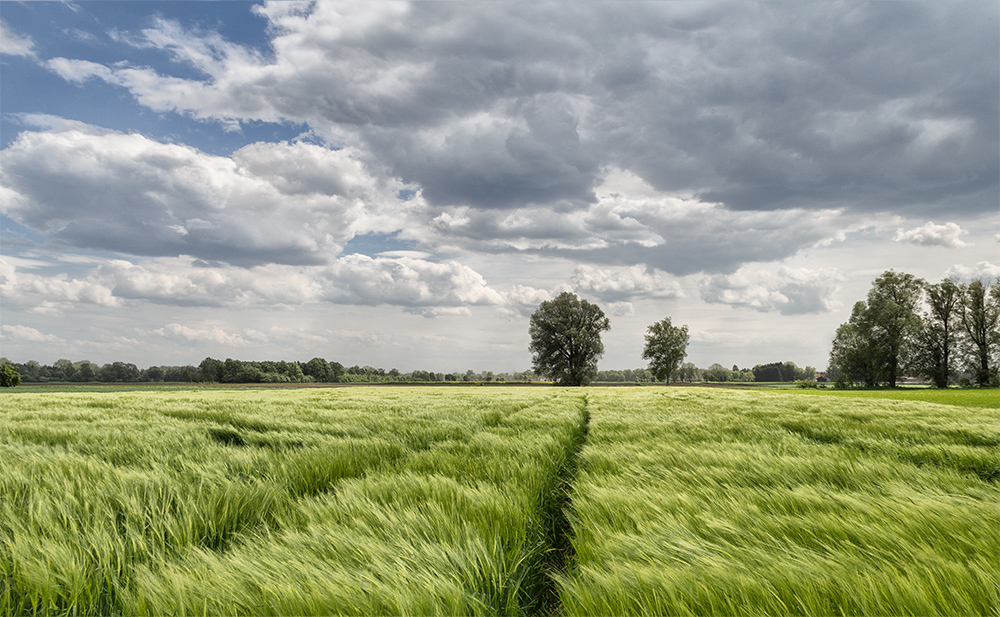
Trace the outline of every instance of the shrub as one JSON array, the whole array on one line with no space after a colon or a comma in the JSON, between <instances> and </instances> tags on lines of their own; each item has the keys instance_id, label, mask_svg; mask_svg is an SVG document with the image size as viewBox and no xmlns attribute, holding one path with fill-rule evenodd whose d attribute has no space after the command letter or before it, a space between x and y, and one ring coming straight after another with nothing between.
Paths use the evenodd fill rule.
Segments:
<instances>
[{"instance_id":1,"label":"shrub","mask_svg":"<svg viewBox=\"0 0 1000 617\"><path fill-rule=\"evenodd\" d=\"M14 387L20 384L21 377L18 371L12 366L8 364L0 365L0 387Z\"/></svg>"},{"instance_id":2,"label":"shrub","mask_svg":"<svg viewBox=\"0 0 1000 617\"><path fill-rule=\"evenodd\" d=\"M800 388L817 388L818 386L817 382L810 380L801 379L799 380L795 380L794 385Z\"/></svg>"}]
</instances>

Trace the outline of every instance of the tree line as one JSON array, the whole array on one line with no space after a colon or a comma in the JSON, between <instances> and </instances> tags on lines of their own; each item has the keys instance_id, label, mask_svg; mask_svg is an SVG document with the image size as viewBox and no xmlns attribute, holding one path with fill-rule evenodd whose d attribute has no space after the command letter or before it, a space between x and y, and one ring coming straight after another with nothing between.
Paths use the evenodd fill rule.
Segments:
<instances>
[{"instance_id":1,"label":"tree line","mask_svg":"<svg viewBox=\"0 0 1000 617\"><path fill-rule=\"evenodd\" d=\"M561 385L584 385L595 380L601 382L645 381L676 382L710 381L715 382L741 381L750 382L813 381L817 376L813 367L798 368L793 362L778 362L755 366L751 369L741 369L735 365L730 370L717 363L701 370L691 363L683 363L689 339L688 326L674 326L669 316L647 327L642 357L649 361L648 368L631 371L598 371L597 360L603 355L604 349L600 334L610 328L610 322L599 307L567 291L552 300L542 302L530 319L529 331L534 372Z\"/></svg>"},{"instance_id":2,"label":"tree line","mask_svg":"<svg viewBox=\"0 0 1000 617\"><path fill-rule=\"evenodd\" d=\"M15 363L0 357L0 373L15 375L18 383L256 383L266 384L287 383L374 383L445 382L524 382L537 380L531 371L518 372L466 371L462 373L448 373L420 370L403 373L394 368L389 370L368 366L356 366L345 367L339 362L316 358L304 363L295 361L248 361L232 359L220 360L207 357L197 366L154 366L140 370L134 363L116 362L100 365L87 361L58 360L52 365L44 365L34 361Z\"/></svg>"},{"instance_id":3,"label":"tree line","mask_svg":"<svg viewBox=\"0 0 1000 617\"><path fill-rule=\"evenodd\" d=\"M0 358L0 385L9 386L21 381L39 383L56 381L125 383L136 382L199 382L276 384L281 383L477 382L527 382L542 378L560 385L585 385L597 379L609 382L730 381L778 381L813 380L816 372L811 366L801 370L792 362L757 365L752 369L726 368L716 363L704 370L683 362L689 340L688 326L674 326L669 317L648 326L642 357L650 362L646 369L598 372L597 362L604 352L601 333L610 329L610 321L599 307L567 291L553 299L542 303L530 318L529 329L532 370L511 374L476 373L470 370L463 373L440 373L418 370L403 374L396 369L385 370L366 366L345 368L341 363L317 357L307 362L220 360L208 356L197 366L170 367L162 366L140 370L133 363L115 362L101 366L85 361L58 360L53 366L45 366L33 361L20 366Z\"/></svg>"},{"instance_id":4,"label":"tree line","mask_svg":"<svg viewBox=\"0 0 1000 617\"><path fill-rule=\"evenodd\" d=\"M894 387L902 375L925 378L941 389L953 384L993 387L1000 385L1000 283L980 280L963 285L947 278L938 283L932 284L906 273L889 270L874 280L866 299L855 303L848 321L839 327L833 340L828 371L837 386Z\"/></svg>"},{"instance_id":5,"label":"tree line","mask_svg":"<svg viewBox=\"0 0 1000 617\"><path fill-rule=\"evenodd\" d=\"M9 380L26 383L326 383L521 383L540 381L540 377L531 370L519 372L468 371L444 373L426 370L416 370L404 373L398 370L356 365L347 367L338 362L315 358L307 362L261 362L227 359L223 361L208 357L200 365L168 366L151 366L142 370L132 363L114 362L102 365L87 361L58 360L50 366L37 362L15 363L0 357L0 372L10 371ZM814 378L815 373L811 367L800 369L792 362L757 365L751 369L727 368L717 363L701 369L691 362L682 363L670 379L675 383L720 382L786 382ZM597 371L594 381L598 383L654 383L659 381L648 367L630 369L609 369ZM774 374L774 367L787 367L779 377ZM5 385L0 375L0 385Z\"/></svg>"},{"instance_id":6,"label":"tree line","mask_svg":"<svg viewBox=\"0 0 1000 617\"><path fill-rule=\"evenodd\" d=\"M705 368L700 368L690 362L682 363L672 375L670 381L674 383L718 382L766 383L811 380L825 381L825 376L817 376L817 371L812 367L808 366L801 368L791 361L756 365L751 368L740 368L735 364L730 369L716 362ZM631 382L649 383L658 381L647 367L628 370L598 370L595 381L599 383Z\"/></svg>"}]
</instances>

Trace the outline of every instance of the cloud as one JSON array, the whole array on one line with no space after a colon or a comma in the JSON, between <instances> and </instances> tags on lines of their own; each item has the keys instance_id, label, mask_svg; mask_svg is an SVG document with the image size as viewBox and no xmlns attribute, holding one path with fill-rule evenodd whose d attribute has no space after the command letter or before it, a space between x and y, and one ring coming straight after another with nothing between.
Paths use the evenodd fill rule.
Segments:
<instances>
[{"instance_id":1,"label":"cloud","mask_svg":"<svg viewBox=\"0 0 1000 617\"><path fill-rule=\"evenodd\" d=\"M257 121L303 123L330 147L304 143L250 144L225 158L188 147L67 122L23 134L3 152L3 210L15 220L75 246L142 256L179 256L246 266L330 264L356 234L395 234L424 253L526 253L606 268L639 266L676 275L734 272L748 262L776 262L896 211L911 215L947 206L958 217L993 211L998 181L998 77L989 59L1000 45L997 33L982 24L995 22L996 6L893 4L821 9L805 5L652 3L619 8L588 4L567 15L561 5L394 3L367 6L271 3L252 9L269 22L270 47L261 51L229 41L215 31L186 29L173 20L157 19L141 32L117 33L117 40L174 61L159 68L52 57L45 65L72 83L98 79L125 88L148 108L236 126Z\"/></svg>"},{"instance_id":2,"label":"cloud","mask_svg":"<svg viewBox=\"0 0 1000 617\"><path fill-rule=\"evenodd\" d=\"M498 308L498 313L508 319L527 317L535 311L541 303L552 299L554 295L550 290L542 289L524 285L515 285L504 293L505 305Z\"/></svg>"},{"instance_id":3,"label":"cloud","mask_svg":"<svg viewBox=\"0 0 1000 617\"><path fill-rule=\"evenodd\" d=\"M241 266L330 264L356 234L393 234L422 248L440 252L528 253L612 267L633 266L676 274L735 271L743 262L779 260L866 222L837 210L789 210L778 212L737 212L690 196L662 194L634 173L614 167L605 169L591 201L510 208L436 207L408 185L369 172L368 155L353 148L335 150L303 142L252 143L225 157L210 155L187 146L158 142L137 134L124 134L50 116L24 115L20 121L39 130L23 132L2 154L0 211L19 222L77 247L154 257L192 256L204 264L227 263ZM398 196L403 189L410 191L406 200Z\"/></svg>"},{"instance_id":4,"label":"cloud","mask_svg":"<svg viewBox=\"0 0 1000 617\"><path fill-rule=\"evenodd\" d=\"M613 316L630 316L634 315L634 305L630 302L613 302L607 306L608 313Z\"/></svg>"},{"instance_id":5,"label":"cloud","mask_svg":"<svg viewBox=\"0 0 1000 617\"><path fill-rule=\"evenodd\" d=\"M464 207L443 209L420 234L422 243L444 250L456 249L491 253L524 252L542 256L607 266L643 266L681 276L698 272L732 272L748 261L768 262L783 259L805 248L828 243L843 237L846 232L870 226L872 218L862 218L837 210L811 210L797 209L774 212L734 212L719 204L703 202L691 196L663 194L629 171L611 168L596 191L597 201L583 210L550 206L498 211Z\"/></svg>"},{"instance_id":6,"label":"cloud","mask_svg":"<svg viewBox=\"0 0 1000 617\"><path fill-rule=\"evenodd\" d=\"M833 5L752 3L653 3L573 6L527 3L476 5L419 2L366 5L268 3L253 10L269 21L270 47L267 54L227 41L216 32L187 31L174 21L160 20L128 40L198 70L203 78L179 77L125 64L100 67L70 59L54 59L49 65L71 80L95 77L128 89L143 106L229 123L261 120L303 122L332 143L351 143L403 181L419 186L432 206L511 209L536 204L584 209L592 203L603 166L632 170L662 193L689 194L734 210L833 209L934 212L947 202L956 213L981 214L994 209L999 166L996 56L1000 51L995 3L876 3Z\"/></svg>"},{"instance_id":7,"label":"cloud","mask_svg":"<svg viewBox=\"0 0 1000 617\"><path fill-rule=\"evenodd\" d=\"M65 80L79 84L91 79L101 79L108 81L121 83L115 79L115 72L110 68L104 65L90 61L61 58L54 58L45 62L45 66Z\"/></svg>"},{"instance_id":8,"label":"cloud","mask_svg":"<svg viewBox=\"0 0 1000 617\"><path fill-rule=\"evenodd\" d=\"M976 280L1000 280L1000 265L987 261L980 261L974 266L968 266L961 264L957 264L948 269L946 273L946 277L955 279L966 282L970 282Z\"/></svg>"},{"instance_id":9,"label":"cloud","mask_svg":"<svg viewBox=\"0 0 1000 617\"><path fill-rule=\"evenodd\" d=\"M370 305L391 304L420 309L422 314L448 314L448 312L424 312L423 307L444 308L465 307L469 305L505 305L505 296L488 286L482 276L472 269L457 262L437 263L408 257L386 258L352 254L340 259L323 273L326 290L324 294L326 300L338 303Z\"/></svg>"},{"instance_id":10,"label":"cloud","mask_svg":"<svg viewBox=\"0 0 1000 617\"><path fill-rule=\"evenodd\" d=\"M292 266L272 265L260 266L249 269L230 267L203 267L184 259L170 259L137 265L123 260L113 260L101 266L95 275L106 281L117 298L179 306L252 307L294 306L317 301L322 294L322 288L314 279L317 268L300 268Z\"/></svg>"},{"instance_id":11,"label":"cloud","mask_svg":"<svg viewBox=\"0 0 1000 617\"><path fill-rule=\"evenodd\" d=\"M389 305L427 316L469 315L469 306L521 307L524 302L548 296L547 292L519 286L507 293L491 288L479 272L454 261L440 263L410 256L375 257L353 254L338 259L328 266L293 266L273 264L248 268L220 265L214 267L184 258L164 258L136 263L116 259L99 261L98 265L75 277L62 273L43 275L13 264L31 262L12 258L0 260L0 289L6 303L31 310L57 313L77 301L112 307L138 302L174 306L246 308L257 307L275 308L326 303L375 306ZM42 262L49 269L59 266Z\"/></svg>"},{"instance_id":12,"label":"cloud","mask_svg":"<svg viewBox=\"0 0 1000 617\"><path fill-rule=\"evenodd\" d=\"M10 30L6 23L0 19L0 54L27 57L35 57L34 43L31 37L18 34Z\"/></svg>"},{"instance_id":13,"label":"cloud","mask_svg":"<svg viewBox=\"0 0 1000 617\"><path fill-rule=\"evenodd\" d=\"M941 246L949 248L961 248L970 245L962 240L960 237L969 233L960 227L957 223L951 222L939 225L932 222L928 222L923 226L907 230L899 229L893 238L895 242L929 246Z\"/></svg>"},{"instance_id":14,"label":"cloud","mask_svg":"<svg viewBox=\"0 0 1000 617\"><path fill-rule=\"evenodd\" d=\"M684 295L678 282L662 271L646 269L640 266L601 268L584 265L576 267L570 280L572 286L579 294L592 295L609 300L627 300L643 298L678 298Z\"/></svg>"},{"instance_id":15,"label":"cloud","mask_svg":"<svg viewBox=\"0 0 1000 617\"><path fill-rule=\"evenodd\" d=\"M835 297L841 277L835 271L827 270L794 269L782 266L776 271L743 269L732 275L720 275L704 277L701 282L701 297L705 302L727 304L736 308L748 308L760 312L778 312L787 315L828 312L838 307Z\"/></svg>"},{"instance_id":16,"label":"cloud","mask_svg":"<svg viewBox=\"0 0 1000 617\"><path fill-rule=\"evenodd\" d=\"M429 308L411 308L403 309L407 312L413 314L418 314L426 318L434 318L448 316L457 316L466 317L471 315L471 310L466 307L433 307Z\"/></svg>"},{"instance_id":17,"label":"cloud","mask_svg":"<svg viewBox=\"0 0 1000 617\"><path fill-rule=\"evenodd\" d=\"M485 209L506 209L557 202L583 205L594 201L593 188L599 166L597 157L581 143L576 120L568 103L560 96L554 95L527 102L516 111L495 112L485 111L465 120L444 126L434 126L434 136L425 131L405 133L400 130L374 131L366 141L368 147L393 169L394 173L422 186L425 198L435 205L454 206L470 205Z\"/></svg>"},{"instance_id":18,"label":"cloud","mask_svg":"<svg viewBox=\"0 0 1000 617\"><path fill-rule=\"evenodd\" d=\"M119 298L115 297L107 283L92 275L82 278L73 278L64 273L44 274L31 271L39 265L48 265L44 262L18 268L15 263L25 264L26 260L3 256L0 260L0 292L7 306L26 309L32 312L58 314L76 303L82 303L108 307L116 307L121 305Z\"/></svg>"},{"instance_id":19,"label":"cloud","mask_svg":"<svg viewBox=\"0 0 1000 617\"><path fill-rule=\"evenodd\" d=\"M198 328L193 328L179 324L172 323L161 328L153 330L152 333L178 342L187 344L210 343L232 347L248 347L255 343L263 342L267 339L261 333L251 330L247 330L242 333L229 332L217 326Z\"/></svg>"},{"instance_id":20,"label":"cloud","mask_svg":"<svg viewBox=\"0 0 1000 617\"><path fill-rule=\"evenodd\" d=\"M5 339L35 343L57 343L62 342L62 339L52 334L48 334L27 326L16 325L6 325L0 326L0 331Z\"/></svg>"},{"instance_id":21,"label":"cloud","mask_svg":"<svg viewBox=\"0 0 1000 617\"><path fill-rule=\"evenodd\" d=\"M211 156L188 146L158 142L136 134L126 134L43 117L34 119L53 128L20 134L13 144L2 151L0 178L5 188L0 211L19 222L75 246L145 256L189 256L247 266L266 263L322 264L338 253L356 233L377 230L390 205L396 212L394 227L406 219L398 211L418 205L401 205L396 195L401 185L380 181L367 174L352 149L333 150L305 143L250 144L228 157Z\"/></svg>"}]
</instances>

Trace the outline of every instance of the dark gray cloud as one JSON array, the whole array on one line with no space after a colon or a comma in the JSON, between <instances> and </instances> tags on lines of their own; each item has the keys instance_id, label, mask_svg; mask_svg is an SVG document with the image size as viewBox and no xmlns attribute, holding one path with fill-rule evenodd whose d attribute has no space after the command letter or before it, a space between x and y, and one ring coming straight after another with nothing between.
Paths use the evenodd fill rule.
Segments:
<instances>
[{"instance_id":1,"label":"dark gray cloud","mask_svg":"<svg viewBox=\"0 0 1000 617\"><path fill-rule=\"evenodd\" d=\"M722 20L699 34L697 54L691 41L663 38L664 53L656 57L658 84L631 100L610 99L607 117L628 119L641 130L623 130L617 151L624 167L633 169L660 190L696 189L706 201L721 202L734 209L769 209L818 205L907 212L930 210L946 201L970 212L984 213L995 201L997 181L998 56L996 7L978 3L947 6L871 2L853 3L763 4L756 13Z\"/></svg>"},{"instance_id":2,"label":"dark gray cloud","mask_svg":"<svg viewBox=\"0 0 1000 617\"><path fill-rule=\"evenodd\" d=\"M145 33L150 43L205 71L207 81L172 80L137 68L94 69L91 74L128 87L147 105L226 120L283 119L305 122L330 139L357 140L375 162L403 180L421 186L431 204L497 208L556 202L590 204L602 165L632 169L660 191L693 193L736 210L826 206L869 211L929 212L943 206L975 216L995 207L1000 166L998 6L988 2L873 2L797 3L693 2L549 4L415 3L355 7L318 3L308 11L279 3L258 9L272 22L274 54L266 59L214 40L212 55L189 52L206 43L166 22Z\"/></svg>"},{"instance_id":3,"label":"dark gray cloud","mask_svg":"<svg viewBox=\"0 0 1000 617\"><path fill-rule=\"evenodd\" d=\"M423 186L431 203L492 207L560 200L586 200L600 163L633 169L662 191L693 191L733 209L770 209L822 205L870 210L927 211L943 204L980 214L995 206L998 170L998 7L992 3L914 3L852 2L815 4L683 3L584 5L569 13L562 5L500 5L484 11L461 5L413 4L404 17L410 29L389 18L350 40L332 39L329 46L351 67L361 58L380 59L387 70L409 66L397 89L341 88L331 99L367 112L353 124L376 156L406 180ZM319 38L328 29L302 27Z\"/></svg>"},{"instance_id":4,"label":"dark gray cloud","mask_svg":"<svg viewBox=\"0 0 1000 617\"><path fill-rule=\"evenodd\" d=\"M705 204L698 201L652 197L628 198L616 193L607 194L607 184L601 184L598 202L585 210L566 208L528 208L511 211L493 211L468 208L447 210L431 222L435 233L424 240L429 244L446 247L453 245L472 251L501 253L520 252L578 262L622 266L640 264L676 275L685 275L700 272L734 272L744 263L778 261L813 246L835 240L841 234L854 228L854 216L837 211L800 209L771 212L733 212L719 205Z\"/></svg>"},{"instance_id":5,"label":"dark gray cloud","mask_svg":"<svg viewBox=\"0 0 1000 617\"><path fill-rule=\"evenodd\" d=\"M366 142L373 152L378 153L378 161L389 166L392 172L405 180L411 179L422 187L424 197L434 205L473 205L478 208L511 208L533 204L548 204L565 201L581 204L594 201L593 188L599 168L599 158L581 143L574 114L557 96L532 100L508 116L481 122L472 121L452 127L443 135L401 134L398 130L372 129L366 133Z\"/></svg>"},{"instance_id":6,"label":"dark gray cloud","mask_svg":"<svg viewBox=\"0 0 1000 617\"><path fill-rule=\"evenodd\" d=\"M271 21L272 46L265 54L165 20L123 39L188 65L174 77L125 63L102 65L83 58L39 60L74 84L96 78L126 88L145 106L227 123L260 120L298 122L351 156L307 144L252 144L225 158L139 137L80 129L27 133L4 152L4 185L16 195L4 210L20 222L74 245L141 255L178 255L242 265L328 263L356 233L395 233L425 250L520 252L614 266L641 265L673 274L734 272L744 263L780 260L847 230L858 215L883 212L928 220L944 209L959 223L996 210L1000 169L1000 20L996 3L870 2L802 3L700 2L632 3L436 3L354 5L273 3L254 9ZM617 169L643 180L643 197L609 195L602 183ZM418 197L402 205L387 186L405 187Z\"/></svg>"}]
</instances>

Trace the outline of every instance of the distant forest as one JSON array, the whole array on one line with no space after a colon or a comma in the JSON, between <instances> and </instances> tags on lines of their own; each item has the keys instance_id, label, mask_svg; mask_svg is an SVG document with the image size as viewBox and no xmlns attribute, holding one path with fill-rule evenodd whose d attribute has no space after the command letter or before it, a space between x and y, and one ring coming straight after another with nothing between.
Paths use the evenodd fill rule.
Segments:
<instances>
[{"instance_id":1,"label":"distant forest","mask_svg":"<svg viewBox=\"0 0 1000 617\"><path fill-rule=\"evenodd\" d=\"M10 365L18 372L22 383L191 383L205 382L226 383L423 383L430 382L453 383L488 383L492 382L519 383L540 381L533 371L506 373L465 371L448 373L420 370L403 373L394 368L388 370L367 366L344 367L340 362L314 358L307 362L220 360L209 357L196 366L152 366L141 370L132 363L116 362L100 365L87 361L58 360L50 366L31 361L21 364L0 357L0 365ZM698 368L692 363L684 363L677 373L677 382L788 382L800 380L826 380L811 367L799 368L792 362L777 362L742 369L734 365L731 369L715 363L707 368ZM656 381L647 368L599 371L595 381L609 383L651 383Z\"/></svg>"}]
</instances>

